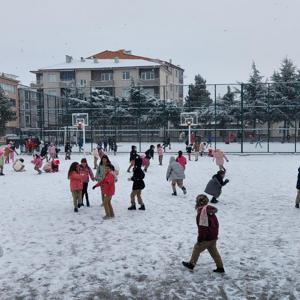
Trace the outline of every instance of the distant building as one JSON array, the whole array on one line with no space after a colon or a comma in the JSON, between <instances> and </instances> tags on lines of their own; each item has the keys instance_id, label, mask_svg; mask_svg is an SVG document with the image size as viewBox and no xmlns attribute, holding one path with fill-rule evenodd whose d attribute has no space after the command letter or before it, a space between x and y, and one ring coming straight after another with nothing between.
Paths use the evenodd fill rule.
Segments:
<instances>
[{"instance_id":1,"label":"distant building","mask_svg":"<svg viewBox=\"0 0 300 300\"><path fill-rule=\"evenodd\" d=\"M107 50L79 60L75 60L70 56L67 55L64 63L39 69L31 72L36 74L36 83L32 84L32 87L43 90L45 94L61 97L65 97L68 92L76 90L77 95L83 97L90 93L92 88L106 90L113 96L122 98L127 98L130 85L133 79L135 84L141 86L151 95L161 99L170 99L179 104L183 104L183 74L184 70L179 66L172 64L171 60L168 62L157 59L134 55L130 52L122 49L117 51L111 51Z\"/></svg>"},{"instance_id":2,"label":"distant building","mask_svg":"<svg viewBox=\"0 0 300 300\"><path fill-rule=\"evenodd\" d=\"M17 134L20 126L19 125L19 104L18 89L17 89L19 82L17 79L17 76L9 74L4 73L0 73L0 87L3 89L7 96L10 100L12 106L12 110L16 113L16 119L13 121L8 122L6 126L6 133L9 134Z\"/></svg>"}]
</instances>

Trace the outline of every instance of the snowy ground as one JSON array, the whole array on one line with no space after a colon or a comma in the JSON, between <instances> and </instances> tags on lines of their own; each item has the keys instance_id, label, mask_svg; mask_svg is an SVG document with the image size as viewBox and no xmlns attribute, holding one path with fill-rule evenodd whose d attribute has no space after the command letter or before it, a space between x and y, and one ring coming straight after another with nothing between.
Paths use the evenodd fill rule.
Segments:
<instances>
[{"instance_id":1,"label":"snowy ground","mask_svg":"<svg viewBox=\"0 0 300 300\"><path fill-rule=\"evenodd\" d=\"M217 169L209 157L188 163L186 174L187 196L171 197L171 188L165 178L168 156L164 157L164 166L160 167L155 159L146 176L146 188L143 193L146 208L146 212L127 210L131 185L127 180L128 176L126 172L128 155L120 154L112 159L120 165L121 171L113 203L116 215L114 220L103 221L99 190L89 192L92 206L81 208L79 214L74 213L66 174L70 163L62 160L60 173L36 175L26 155L27 173L14 173L9 165L5 167L6 176L0 177L0 199L1 203L0 222L1 233L0 248L0 299L300 299L299 257L300 251L300 210L294 209L295 188L299 155L245 156L229 155L230 162L226 165L230 182L224 189L220 200L218 216L220 224L219 248L227 273L223 276L212 272L214 265L208 253L202 255L193 274L182 267L181 261L189 259L197 234L194 206L195 196L203 191L207 182ZM80 155L73 155L73 160L80 160Z\"/></svg>"}]
</instances>

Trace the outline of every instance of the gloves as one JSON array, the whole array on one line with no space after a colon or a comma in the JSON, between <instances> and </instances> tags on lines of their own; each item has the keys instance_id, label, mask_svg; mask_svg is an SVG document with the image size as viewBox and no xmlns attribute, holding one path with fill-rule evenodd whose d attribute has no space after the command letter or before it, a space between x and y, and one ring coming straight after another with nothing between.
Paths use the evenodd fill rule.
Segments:
<instances>
[{"instance_id":1,"label":"gloves","mask_svg":"<svg viewBox=\"0 0 300 300\"><path fill-rule=\"evenodd\" d=\"M93 186L92 189L94 190L96 187L97 186Z\"/></svg>"},{"instance_id":2,"label":"gloves","mask_svg":"<svg viewBox=\"0 0 300 300\"><path fill-rule=\"evenodd\" d=\"M228 183L229 181L229 179L227 179L223 182Z\"/></svg>"}]
</instances>

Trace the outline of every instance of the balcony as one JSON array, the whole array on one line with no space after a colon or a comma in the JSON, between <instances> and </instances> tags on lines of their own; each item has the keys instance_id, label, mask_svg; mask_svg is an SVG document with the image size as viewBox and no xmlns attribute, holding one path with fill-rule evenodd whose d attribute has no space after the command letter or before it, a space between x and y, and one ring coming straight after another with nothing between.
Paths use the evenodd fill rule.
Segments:
<instances>
[{"instance_id":1,"label":"balcony","mask_svg":"<svg viewBox=\"0 0 300 300\"><path fill-rule=\"evenodd\" d=\"M43 87L43 83L41 82L31 82L30 85L31 88L38 89Z\"/></svg>"},{"instance_id":2,"label":"balcony","mask_svg":"<svg viewBox=\"0 0 300 300\"><path fill-rule=\"evenodd\" d=\"M147 80L149 79L143 79L139 78L139 85L144 86L160 86L160 80L159 78L151 79Z\"/></svg>"},{"instance_id":3,"label":"balcony","mask_svg":"<svg viewBox=\"0 0 300 300\"><path fill-rule=\"evenodd\" d=\"M114 80L110 80L106 81L90 81L90 86L93 87L114 87Z\"/></svg>"}]
</instances>

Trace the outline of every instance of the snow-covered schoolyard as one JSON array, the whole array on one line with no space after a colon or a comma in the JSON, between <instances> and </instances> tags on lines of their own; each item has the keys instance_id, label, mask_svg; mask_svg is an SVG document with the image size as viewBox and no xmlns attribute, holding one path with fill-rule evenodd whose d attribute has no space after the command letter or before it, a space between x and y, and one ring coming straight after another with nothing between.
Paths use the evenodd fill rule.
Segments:
<instances>
[{"instance_id":1,"label":"snow-covered schoolyard","mask_svg":"<svg viewBox=\"0 0 300 300\"><path fill-rule=\"evenodd\" d=\"M226 275L212 273L215 266L207 251L201 256L193 274L181 265L181 260L188 260L197 237L194 204L196 195L203 192L206 184L217 169L211 158L206 157L187 163L185 184L188 192L185 196L179 191L177 197L171 196L171 188L165 177L169 155L164 155L164 166L159 166L156 156L145 177L146 189L142 192L147 211L127 211L132 183L127 181L128 154L119 154L111 159L120 166L120 173L112 203L117 218L103 221L104 210L100 206L100 189L92 190L89 184L91 208L83 207L78 214L74 214L67 176L70 161L65 161L61 155L60 173L37 175L30 163L31 156L24 156L27 171L23 173L14 173L10 164L4 168L5 176L0 177L0 226L1 230L0 249L0 299L300 299L300 210L293 207L296 193L297 170L300 164L300 157L296 155L228 155L230 161L226 165L229 184L225 186L219 202L216 206L219 210L217 215L220 223L219 250L224 262ZM80 161L81 155L72 155L72 161ZM93 157L87 156L91 166Z\"/></svg>"}]
</instances>

